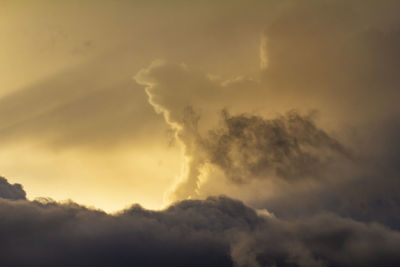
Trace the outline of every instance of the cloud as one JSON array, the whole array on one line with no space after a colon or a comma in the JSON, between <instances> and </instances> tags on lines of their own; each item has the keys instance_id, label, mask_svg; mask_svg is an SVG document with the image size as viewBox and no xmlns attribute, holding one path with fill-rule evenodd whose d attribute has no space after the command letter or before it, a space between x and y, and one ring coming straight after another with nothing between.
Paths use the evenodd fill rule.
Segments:
<instances>
[{"instance_id":1,"label":"cloud","mask_svg":"<svg viewBox=\"0 0 400 267\"><path fill-rule=\"evenodd\" d=\"M7 199L0 199L0 255L4 266L233 266L398 266L400 245L399 189L398 94L399 76L399 1L348 0L308 1L286 1L219 2L210 8L209 4L173 10L147 8L101 7L103 14L118 14L118 18L98 16L110 35L103 38L91 38L98 48L105 39L124 43L120 48L136 44L134 50L117 49L119 57L127 57L131 63L120 68L119 60L100 60L86 68L9 95L0 99L0 135L6 139L35 138L69 146L77 144L115 144L115 140L135 139L138 126L148 121L155 136L163 128L142 100L145 92L128 89L127 77L134 73L136 81L145 87L151 106L162 115L182 146L185 160L180 183L174 187L173 200L179 200L163 211L146 210L137 205L113 215L83 207L77 204L46 201L26 201L22 188L0 179L0 195ZM189 65L157 62L137 72L150 58L165 56L168 62L188 62ZM222 78L208 73L231 73L232 78ZM73 25L86 20L85 14L80 13ZM146 56L129 56L127 51L142 52ZM145 15L133 16L132 9L140 10ZM266 211L259 215L247 205ZM207 197L213 194L226 194L231 197ZM262 67L250 74L254 67L249 62ZM84 38L89 30L83 27Z\"/></svg>"},{"instance_id":2,"label":"cloud","mask_svg":"<svg viewBox=\"0 0 400 267\"><path fill-rule=\"evenodd\" d=\"M398 260L395 255L395 249L399 244L399 232L393 232L377 224L365 224L342 218L332 214L323 214L302 220L292 221L286 221L270 219L266 222L268 226L258 228L251 236L247 236L234 246L233 251L242 266L361 266L373 266L380 265L395 266ZM383 240L382 247L374 247L373 242L378 239ZM378 254L383 258L375 258Z\"/></svg>"},{"instance_id":3,"label":"cloud","mask_svg":"<svg viewBox=\"0 0 400 267\"><path fill-rule=\"evenodd\" d=\"M330 181L326 181L319 187L310 188L306 190L288 191L284 194L276 195L267 199L255 200L250 203L256 207L266 208L281 218L307 217L325 211L329 211L347 217L366 222L376 221L396 229L400 229L400 217L398 213L400 202L397 191L400 187L399 178L400 174L399 169L399 125L397 120L390 121L382 122L378 125L365 127L364 131L369 131L368 138L358 144L364 149L358 153L363 156L357 161L356 167L340 172L336 169L333 175L340 178L341 182L337 183Z\"/></svg>"},{"instance_id":4,"label":"cloud","mask_svg":"<svg viewBox=\"0 0 400 267\"><path fill-rule=\"evenodd\" d=\"M254 179L264 179L280 178L290 182L307 178L322 178L327 167L333 162L351 158L350 152L337 140L315 124L312 119L312 113L306 116L294 111L270 119L257 115L246 115L252 104L242 99L252 100L263 94L263 84L259 81L248 78L239 78L227 81L211 77L195 69L190 68L182 64L171 64L163 62L155 62L150 67L139 72L135 77L137 82L146 86L146 91L149 97L149 101L156 111L163 114L165 120L176 132L175 137L181 142L186 159L185 168L181 182L176 188L172 198L177 200L201 196L201 180L221 179L217 178L204 177L204 170L211 165L221 169L229 180L236 183L243 182L247 183ZM226 111L220 112L228 107L233 116Z\"/></svg>"},{"instance_id":5,"label":"cloud","mask_svg":"<svg viewBox=\"0 0 400 267\"><path fill-rule=\"evenodd\" d=\"M3 76L15 76L19 83L33 71L49 69L53 71L31 79L42 82L27 81L22 91L12 90L10 95L0 100L0 134L5 141L26 138L43 140L44 135L51 145L61 147L73 145L86 146L103 146L128 141L130 136L144 139L143 134L159 132L162 127L160 122L146 105L143 92L130 83L130 76L155 58L165 58L171 61L184 62L212 73L228 76L246 75L241 82L234 85L242 88L219 99L227 106L242 106L242 112L251 112L232 98L246 99L248 109L268 108L269 112L285 112L290 109L316 109L328 114L329 118L323 115L323 120L335 121L340 113L340 120L363 119L380 114L397 111L396 98L398 78L394 70L398 68L399 23L396 15L391 13L399 6L395 1L314 1L300 2L291 0L279 1L263 1L253 0L251 5L238 1L223 1L216 3L197 1L190 6L178 2L170 3L174 8L174 20L170 19L171 10L164 5L125 2L101 1L95 9L88 3L78 9L74 3L49 5L41 0L36 11L17 12L11 8L12 19L22 24L11 30L9 44L24 44L24 54L32 54L29 64L20 58L20 49L14 49L8 57L20 59L13 72ZM69 58L64 52L88 40L103 47L95 51L95 55L76 61ZM104 26L83 25L88 13L92 11L95 24ZM29 26L35 28L29 39L22 29ZM249 81L249 75L263 79L262 85ZM66 10L77 15L74 20L61 15ZM206 90L196 95L206 100L210 90ZM269 64L261 70L256 69L260 60ZM50 15L42 21L35 19L45 13ZM61 52L52 47L52 42L62 47ZM261 57L257 58L258 48L261 39ZM59 62L67 63L62 71ZM19 69L27 69L23 76ZM44 37L38 39L31 36Z\"/></svg>"},{"instance_id":6,"label":"cloud","mask_svg":"<svg viewBox=\"0 0 400 267\"><path fill-rule=\"evenodd\" d=\"M85 64L59 73L20 90L8 94L0 98L0 131L1 141L5 146L23 141L30 143L39 143L45 148L69 148L74 147L101 148L130 143L135 139L147 140L149 133L154 133L154 139L162 137L159 133L166 129L160 120L152 112L145 102L146 96L130 79L130 71L109 74L100 80L93 77L98 76L104 76L108 71L106 66L96 66L98 60L94 60Z\"/></svg>"},{"instance_id":7,"label":"cloud","mask_svg":"<svg viewBox=\"0 0 400 267\"><path fill-rule=\"evenodd\" d=\"M22 184L9 184L7 180L5 178L1 177L0 178L0 198L14 200L25 200L26 198L26 193L23 189L21 185Z\"/></svg>"},{"instance_id":8,"label":"cloud","mask_svg":"<svg viewBox=\"0 0 400 267\"><path fill-rule=\"evenodd\" d=\"M176 132L176 138L182 143L186 159L185 168L180 181L173 190L171 198L175 200L206 197L215 194L225 194L240 199L257 208L265 208L282 218L294 218L311 216L324 211L328 211L366 222L377 221L398 230L400 219L397 213L400 202L397 197L399 170L396 150L397 144L398 121L395 114L388 115L391 120L370 118L371 124L358 123L348 128L340 128L341 134L333 134L323 128L315 120L319 115L312 112L307 115L294 111L278 116L259 115L255 112L245 112L252 103L240 103L244 99L250 99L260 93L262 82L244 78L226 82L212 77L181 64L155 63L135 76L138 82L147 86L146 91L155 110L163 114L166 121ZM232 111L222 111L227 105Z\"/></svg>"},{"instance_id":9,"label":"cloud","mask_svg":"<svg viewBox=\"0 0 400 267\"><path fill-rule=\"evenodd\" d=\"M266 179L271 176L278 177L289 180L302 179L308 177L315 177L326 164L333 161L335 156L346 157L350 158L350 154L339 142L317 127L310 118L299 115L296 111L292 111L275 119L266 120L258 116L252 116L240 115L232 116L224 111L222 121L223 125L221 129L213 130L206 142L205 146L208 153L210 162L222 168L228 178L236 182L243 182L250 179Z\"/></svg>"},{"instance_id":10,"label":"cloud","mask_svg":"<svg viewBox=\"0 0 400 267\"><path fill-rule=\"evenodd\" d=\"M240 199L259 208L267 208L275 214L288 218L307 216L326 210L363 221L377 221L398 229L399 221L396 212L400 204L394 192L399 189L398 179L399 175L397 155L392 151L397 141L395 128L387 125L399 121L398 94L399 77L396 73L400 61L398 52L400 21L393 10L398 10L399 4L395 1L353 1L282 1L273 4L261 34L260 55L261 69L253 74L226 79L211 75L206 71L183 64L155 63L136 74L136 81L145 86L151 104L157 112L162 113L166 121L176 132L176 137L182 144L186 159L180 183L175 187L172 199L178 200L222 193ZM227 110L227 115L220 117L221 110ZM287 115L291 109L298 112ZM389 131L391 136L385 144ZM311 176L317 179L304 179Z\"/></svg>"},{"instance_id":11,"label":"cloud","mask_svg":"<svg viewBox=\"0 0 400 267\"><path fill-rule=\"evenodd\" d=\"M0 200L0 232L2 239L0 247L3 266L176 266L344 266L395 266L400 260L397 252L400 247L400 233L388 229L378 224L365 224L331 214L323 214L302 220L283 220L268 216L258 216L256 212L239 201L224 197L211 197L204 200L189 200L178 202L161 211L145 210L137 204L113 216L97 210L92 210L71 202L62 204L50 201Z\"/></svg>"},{"instance_id":12,"label":"cloud","mask_svg":"<svg viewBox=\"0 0 400 267\"><path fill-rule=\"evenodd\" d=\"M172 199L179 200L196 196L196 190L198 190L198 185L202 167L209 157L203 145L203 141L201 135L211 129L213 125L218 122L218 115L222 109L227 105L238 104L237 108L246 109L247 105L240 105L237 96L240 95L244 86L248 86L249 92L257 93L258 83L251 79L236 79L232 81L223 81L220 79L208 76L199 70L192 69L183 64L174 64L158 61L153 63L147 68L142 70L135 76L135 80L140 84L145 86L149 98L149 102L157 112L162 114L166 122L175 132L175 137L181 144L183 148L185 157L185 163L182 183L178 185L173 194Z\"/></svg>"},{"instance_id":13,"label":"cloud","mask_svg":"<svg viewBox=\"0 0 400 267\"><path fill-rule=\"evenodd\" d=\"M265 28L263 35L266 40L263 52L268 62L268 67L262 70L262 80L270 90L270 94L279 106L282 103L290 108L301 108L305 106L315 108L336 119L349 122L353 124L362 121L379 120L388 115L398 113L398 107L392 98L398 96L397 88L400 81L395 72L398 67L400 54L398 54L400 21L395 17L391 16L390 8L398 8L398 4L393 1L386 1L379 3L372 1L309 1L305 2L289 1L290 3L276 13L273 20Z\"/></svg>"}]
</instances>

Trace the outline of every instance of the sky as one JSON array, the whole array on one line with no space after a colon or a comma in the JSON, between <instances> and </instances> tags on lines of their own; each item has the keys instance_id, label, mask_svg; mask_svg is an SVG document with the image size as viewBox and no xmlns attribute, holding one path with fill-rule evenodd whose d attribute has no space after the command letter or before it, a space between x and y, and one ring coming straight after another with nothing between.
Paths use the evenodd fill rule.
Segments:
<instances>
[{"instance_id":1,"label":"sky","mask_svg":"<svg viewBox=\"0 0 400 267\"><path fill-rule=\"evenodd\" d=\"M5 237L1 246L7 266L51 266L60 261L71 266L399 266L400 259L396 252L400 249L400 181L400 109L399 105L400 67L400 2L396 0L222 0L218 1L100 0L94 1L0 0L0 176L0 234Z\"/></svg>"},{"instance_id":2,"label":"sky","mask_svg":"<svg viewBox=\"0 0 400 267\"><path fill-rule=\"evenodd\" d=\"M2 147L0 172L12 181L23 183L31 199L44 195L60 200L71 198L85 204L109 210L121 209L131 202L139 202L147 207L158 208L164 206L163 191L179 178L182 158L180 147L171 144L172 133L161 117L157 115L149 104L144 89L134 81L133 76L157 59L191 63L202 68L208 72L229 77L242 74L242 67L248 72L258 69L260 32L252 29L252 21L241 26L246 17L228 26L221 15L233 18L240 12L239 7L234 6L226 13L223 5L198 2L190 4L179 1L166 4L159 2L133 1L57 1L3 1L0 11L2 37L1 64L1 77L2 83L0 116L1 120L0 131ZM238 60L246 65L237 66ZM249 39L243 43L242 38Z\"/></svg>"}]
</instances>

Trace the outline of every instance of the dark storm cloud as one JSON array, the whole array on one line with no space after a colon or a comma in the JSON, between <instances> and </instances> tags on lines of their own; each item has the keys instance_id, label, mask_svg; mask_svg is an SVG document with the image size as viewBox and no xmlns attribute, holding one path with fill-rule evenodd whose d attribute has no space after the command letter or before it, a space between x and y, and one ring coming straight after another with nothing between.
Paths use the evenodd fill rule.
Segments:
<instances>
[{"instance_id":1,"label":"dark storm cloud","mask_svg":"<svg viewBox=\"0 0 400 267\"><path fill-rule=\"evenodd\" d=\"M328 182L321 187L299 192L292 192L273 197L265 201L256 202L251 203L257 207L262 207L266 208L281 218L287 218L306 217L324 211L329 211L344 216L367 222L376 221L396 229L400 229L400 216L399 212L400 202L399 192L400 184L400 157L399 153L400 149L400 125L397 119L385 121L377 125L365 127L363 131L369 131L369 138L362 141L359 145L364 147L360 153L362 156L357 164L360 169L356 172L351 173L342 173L338 175L343 181L339 183ZM342 179L347 177L351 179Z\"/></svg>"},{"instance_id":2,"label":"dark storm cloud","mask_svg":"<svg viewBox=\"0 0 400 267\"><path fill-rule=\"evenodd\" d=\"M308 266L396 266L400 262L400 258L397 252L400 248L400 233L392 231L378 224L365 224L331 214L323 214L301 220L284 221L273 217L258 216L254 210L246 206L242 202L225 197L211 197L204 200L188 200L176 203L162 211L148 211L136 205L115 215L110 215L101 211L91 210L74 203L66 203L62 204L49 201L0 200L0 253L3 266Z\"/></svg>"},{"instance_id":3,"label":"dark storm cloud","mask_svg":"<svg viewBox=\"0 0 400 267\"><path fill-rule=\"evenodd\" d=\"M350 154L339 142L317 127L309 117L303 116L294 111L292 111L275 119L267 120L261 117L241 115L232 116L223 111L222 128L211 132L209 137L205 142L205 148L209 155L209 161L222 168L228 178L236 182L244 182L251 178L268 179L271 175L289 180L293 180L317 176L329 162L333 161L336 156L349 158Z\"/></svg>"},{"instance_id":4,"label":"dark storm cloud","mask_svg":"<svg viewBox=\"0 0 400 267\"><path fill-rule=\"evenodd\" d=\"M25 192L20 184L9 184L7 180L4 178L0 176L0 198L15 200L25 200L26 198L26 192Z\"/></svg>"},{"instance_id":5,"label":"dark storm cloud","mask_svg":"<svg viewBox=\"0 0 400 267\"><path fill-rule=\"evenodd\" d=\"M227 200L226 209L230 208L235 213L231 214L224 209L223 203L218 207L218 200L210 201L209 205L202 205L198 203L188 203L164 212L150 212L136 206L122 214L113 216L99 211L90 210L73 203L68 204L46 203L20 201L16 202L0 201L1 220L0 225L2 266L9 266L232 266L232 261L229 255L229 244L224 236L224 232L236 227L242 227L246 228L249 220L246 213L237 218L233 216L248 208L238 204L243 209L235 210L235 204ZM257 218L253 211L253 217Z\"/></svg>"},{"instance_id":6,"label":"dark storm cloud","mask_svg":"<svg viewBox=\"0 0 400 267\"><path fill-rule=\"evenodd\" d=\"M145 210L136 205L115 215L109 215L101 211L91 210L74 203L61 204L49 201L0 200L0 225L2 266L162 266L258 266L396 266L400 260L397 252L400 248L400 234L377 224L365 224L331 214L323 214L299 220L286 221L271 217L260 217L254 211L239 201L223 197L212 197L205 200L189 200L176 203L163 211L153 211ZM6 180L2 178L2 186L13 187Z\"/></svg>"},{"instance_id":7,"label":"dark storm cloud","mask_svg":"<svg viewBox=\"0 0 400 267\"><path fill-rule=\"evenodd\" d=\"M349 181L339 184L327 184L321 188L279 195L263 201L253 201L252 206L265 208L280 218L305 218L324 211L329 211L339 215L365 222L378 222L397 230L400 230L400 214L399 216L400 199L398 195L399 181L399 174L382 174L375 176L367 176L356 177Z\"/></svg>"},{"instance_id":8,"label":"dark storm cloud","mask_svg":"<svg viewBox=\"0 0 400 267\"><path fill-rule=\"evenodd\" d=\"M396 251L399 244L399 233L391 231L379 224L364 224L348 219L341 218L332 214L325 214L307 218L303 220L289 221L276 220L272 219L266 221L266 227L261 227L252 233L251 238L246 238L236 245L240 247L239 254L246 266L397 266L398 260ZM383 241L379 246L375 246L374 242L378 240ZM244 252L244 255L240 255L240 251Z\"/></svg>"}]
</instances>

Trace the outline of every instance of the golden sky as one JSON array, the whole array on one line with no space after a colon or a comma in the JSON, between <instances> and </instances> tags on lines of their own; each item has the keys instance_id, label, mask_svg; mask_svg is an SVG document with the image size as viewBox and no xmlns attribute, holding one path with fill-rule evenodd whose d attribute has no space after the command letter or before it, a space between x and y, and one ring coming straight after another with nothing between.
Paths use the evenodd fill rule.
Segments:
<instances>
[{"instance_id":1,"label":"golden sky","mask_svg":"<svg viewBox=\"0 0 400 267\"><path fill-rule=\"evenodd\" d=\"M358 134L356 127L368 128L372 121L390 120L397 111L397 75L388 71L398 66L397 37L391 35L397 24L395 9L398 1L388 1L378 6L372 1L341 1L309 4L293 1L125 1L102 0L98 1L4 1L0 3L0 144L0 171L9 181L23 184L30 199L46 196L58 200L72 199L80 203L112 211L137 202L148 208L160 208L168 203L176 185L192 175L197 177L183 197L196 197L223 193L251 201L252 190L260 187L258 180L249 185L249 189L239 189L218 177L228 175L196 145L189 147L194 137L188 133L182 120L185 108L190 107L200 116L198 131L203 136L221 124L221 110L226 109L231 114L255 114L270 119L294 109L314 119L319 128L346 145ZM269 185L266 195L276 195L281 185Z\"/></svg>"},{"instance_id":2,"label":"golden sky","mask_svg":"<svg viewBox=\"0 0 400 267\"><path fill-rule=\"evenodd\" d=\"M223 10L223 6L196 4L178 2L169 5L136 1L1 1L0 15L1 47L0 53L1 105L0 109L1 161L0 165L1 173L12 181L23 183L31 198L46 196L59 200L70 198L82 203L110 210L120 209L132 202L138 202L147 207L156 208L163 206L163 193L180 175L182 157L179 147L170 144L173 136L161 117L157 116L149 104L143 89L132 78L139 70L158 58L199 64L211 72L233 75L242 71L244 66L247 72L257 69L259 30L248 30L252 22L232 28L229 32L225 32L226 22L220 20L218 12ZM230 17L236 17L237 10L225 13ZM239 68L234 66L232 60L243 62ZM238 43L227 50L227 44L232 42ZM244 36L248 39L244 44L241 40ZM232 64L229 71L224 68Z\"/></svg>"}]
</instances>

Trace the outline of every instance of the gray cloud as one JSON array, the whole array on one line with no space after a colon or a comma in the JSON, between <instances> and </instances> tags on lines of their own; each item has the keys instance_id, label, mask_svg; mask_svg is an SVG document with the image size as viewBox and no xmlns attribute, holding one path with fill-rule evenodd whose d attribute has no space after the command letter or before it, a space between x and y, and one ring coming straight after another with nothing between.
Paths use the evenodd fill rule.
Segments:
<instances>
[{"instance_id":1,"label":"gray cloud","mask_svg":"<svg viewBox=\"0 0 400 267\"><path fill-rule=\"evenodd\" d=\"M101 211L91 210L74 203L59 203L48 201L39 202L0 200L0 233L2 240L0 247L3 266L176 266L352 266L396 266L400 260L397 252L400 248L400 234L377 224L365 224L331 214L323 214L300 220L283 220L271 217L258 216L254 210L246 206L242 202L225 197L211 197L205 200L188 200L176 203L162 211L148 211L136 205L115 215L110 215Z\"/></svg>"},{"instance_id":2,"label":"gray cloud","mask_svg":"<svg viewBox=\"0 0 400 267\"><path fill-rule=\"evenodd\" d=\"M146 91L149 96L149 101L156 111L162 113L166 121L176 132L176 137L183 145L184 153L187 159L186 166L186 172L182 181L176 188L173 198L178 200L190 197L196 197L201 193L200 178L203 174L203 170L207 164L219 167L232 182L248 182L256 178L263 179L278 177L290 181L302 180L300 178L324 178L328 166L353 157L341 142L319 127L312 121L312 114L304 116L294 111L281 115L264 117L259 115L243 115L250 109L252 104L241 100L261 98L256 103L261 103L265 93L261 82L247 78L241 78L230 81L223 81L210 77L199 71L180 64L154 63L148 68L143 70L136 75L137 82L146 86ZM220 117L221 112L226 106L230 109L231 115L226 112ZM207 178L211 180L220 178Z\"/></svg>"},{"instance_id":3,"label":"gray cloud","mask_svg":"<svg viewBox=\"0 0 400 267\"><path fill-rule=\"evenodd\" d=\"M342 218L332 214L323 214L301 220L291 221L284 221L272 219L267 221L267 228L260 227L249 237L244 237L238 245L237 253L244 266L350 266L375 266L379 265L396 266L397 262L395 249L399 244L399 234L377 224L365 224ZM375 240L385 241L375 248L373 244ZM375 255L380 255L378 259Z\"/></svg>"},{"instance_id":4,"label":"gray cloud","mask_svg":"<svg viewBox=\"0 0 400 267\"><path fill-rule=\"evenodd\" d=\"M284 115L272 120L265 120L258 116L251 116L241 115L231 116L227 112L223 112L221 129L211 131L210 135L205 144L206 149L209 154L209 161L223 169L227 177L233 181L240 182L255 178L264 179L273 176L289 180L293 180L318 176L323 168L338 157L350 158L349 152L336 140L331 137L324 131L318 128L309 117L299 115L296 111L292 111Z\"/></svg>"},{"instance_id":5,"label":"gray cloud","mask_svg":"<svg viewBox=\"0 0 400 267\"><path fill-rule=\"evenodd\" d=\"M157 266L302 266L395 266L399 265L400 233L389 229L378 223L364 223L322 211L310 216L287 219L282 219L269 215L260 215L240 201L225 197L210 197L204 200L188 200L177 202L162 211L147 210L136 204L127 209L111 215L99 210L92 210L72 202L58 203L48 199L29 201L25 199L25 193L19 184L11 185L3 177L1 181L0 218L0 233L2 240L0 247L0 254L3 266Z\"/></svg>"},{"instance_id":6,"label":"gray cloud","mask_svg":"<svg viewBox=\"0 0 400 267\"><path fill-rule=\"evenodd\" d=\"M358 153L363 156L357 162L358 171L348 170L341 172L336 171L335 175L341 179L341 183L326 182L321 187L289 192L271 198L252 202L253 206L266 208L281 218L288 218L305 217L325 211L329 211L344 216L367 222L377 221L394 229L400 229L400 217L398 212L400 205L400 200L398 193L400 186L399 151L399 125L397 119L381 123L372 128L369 126L363 129L369 132L368 138L360 141L359 145L364 149Z\"/></svg>"},{"instance_id":7,"label":"gray cloud","mask_svg":"<svg viewBox=\"0 0 400 267\"><path fill-rule=\"evenodd\" d=\"M25 200L26 198L26 193L23 189L21 184L9 184L7 180L4 178L0 176L0 198L8 199L13 200Z\"/></svg>"}]
</instances>

